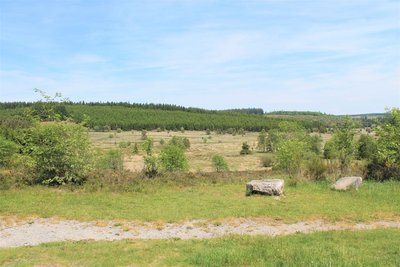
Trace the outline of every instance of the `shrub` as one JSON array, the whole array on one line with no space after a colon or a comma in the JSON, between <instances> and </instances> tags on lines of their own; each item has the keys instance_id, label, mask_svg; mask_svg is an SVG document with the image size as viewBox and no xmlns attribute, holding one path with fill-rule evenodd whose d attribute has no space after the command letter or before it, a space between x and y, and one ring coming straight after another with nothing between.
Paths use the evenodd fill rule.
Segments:
<instances>
[{"instance_id":1,"label":"shrub","mask_svg":"<svg viewBox=\"0 0 400 267\"><path fill-rule=\"evenodd\" d=\"M182 133L186 132L185 131L184 127L180 127L181 134Z\"/></svg>"},{"instance_id":2,"label":"shrub","mask_svg":"<svg viewBox=\"0 0 400 267\"><path fill-rule=\"evenodd\" d=\"M280 169L287 173L289 176L294 177L298 176L302 162L303 158L304 158L307 151L307 144L301 141L289 139L281 142L277 150L276 155L276 166Z\"/></svg>"},{"instance_id":3,"label":"shrub","mask_svg":"<svg viewBox=\"0 0 400 267\"><path fill-rule=\"evenodd\" d=\"M191 147L190 141L187 137L183 137L173 136L171 140L169 141L169 145L173 145L185 150Z\"/></svg>"},{"instance_id":4,"label":"shrub","mask_svg":"<svg viewBox=\"0 0 400 267\"><path fill-rule=\"evenodd\" d=\"M210 129L207 128L206 131L206 135L210 135L211 133Z\"/></svg>"},{"instance_id":5,"label":"shrub","mask_svg":"<svg viewBox=\"0 0 400 267\"><path fill-rule=\"evenodd\" d=\"M260 152L266 152L267 150L267 136L265 131L264 129L259 133L257 147Z\"/></svg>"},{"instance_id":6,"label":"shrub","mask_svg":"<svg viewBox=\"0 0 400 267\"><path fill-rule=\"evenodd\" d=\"M91 155L90 144L86 129L82 126L74 124L62 123L48 123L39 125L32 130L29 145L33 158L36 162L36 166L37 182L45 184L52 185L71 183L81 183L90 169Z\"/></svg>"},{"instance_id":7,"label":"shrub","mask_svg":"<svg viewBox=\"0 0 400 267\"><path fill-rule=\"evenodd\" d=\"M377 153L375 153L371 162L367 167L368 177L374 179L381 181L385 180L390 179L400 180L400 109L395 108L390 111L388 120L379 127L376 131L379 138L377 142Z\"/></svg>"},{"instance_id":8,"label":"shrub","mask_svg":"<svg viewBox=\"0 0 400 267\"><path fill-rule=\"evenodd\" d=\"M0 166L7 166L9 163L13 155L17 152L18 148L18 145L15 143L4 138L5 137L0 136Z\"/></svg>"},{"instance_id":9,"label":"shrub","mask_svg":"<svg viewBox=\"0 0 400 267\"><path fill-rule=\"evenodd\" d=\"M251 153L250 148L250 147L247 142L243 142L245 143L242 143L242 148L240 152L241 155L247 155Z\"/></svg>"},{"instance_id":10,"label":"shrub","mask_svg":"<svg viewBox=\"0 0 400 267\"><path fill-rule=\"evenodd\" d=\"M376 154L377 150L377 144L374 138L369 135L363 134L361 134L356 146L357 154L357 158L361 160L362 159L372 159L375 154Z\"/></svg>"},{"instance_id":11,"label":"shrub","mask_svg":"<svg viewBox=\"0 0 400 267\"><path fill-rule=\"evenodd\" d=\"M163 169L170 172L175 171L183 171L188 169L188 164L187 159L184 153L184 150L179 147L172 145L168 145L161 150L159 158L160 164Z\"/></svg>"},{"instance_id":12,"label":"shrub","mask_svg":"<svg viewBox=\"0 0 400 267\"><path fill-rule=\"evenodd\" d=\"M116 132L117 130L117 133L121 133L122 131L122 129L121 128L117 128Z\"/></svg>"},{"instance_id":13,"label":"shrub","mask_svg":"<svg viewBox=\"0 0 400 267\"><path fill-rule=\"evenodd\" d=\"M274 163L274 160L272 155L264 155L261 159L261 163L263 167L272 167Z\"/></svg>"},{"instance_id":14,"label":"shrub","mask_svg":"<svg viewBox=\"0 0 400 267\"><path fill-rule=\"evenodd\" d=\"M153 142L154 143L152 138L150 138L146 139L142 144L142 148L144 152L145 151L147 155L151 155L153 146Z\"/></svg>"},{"instance_id":15,"label":"shrub","mask_svg":"<svg viewBox=\"0 0 400 267\"><path fill-rule=\"evenodd\" d=\"M220 172L229 171L229 168L227 163L223 156L219 155L214 155L212 158L212 162L214 167L217 172Z\"/></svg>"},{"instance_id":16,"label":"shrub","mask_svg":"<svg viewBox=\"0 0 400 267\"><path fill-rule=\"evenodd\" d=\"M158 165L156 157L149 155L143 157L144 161L144 167L143 171L146 176L150 178L151 178L157 175L159 171L158 170Z\"/></svg>"}]
</instances>

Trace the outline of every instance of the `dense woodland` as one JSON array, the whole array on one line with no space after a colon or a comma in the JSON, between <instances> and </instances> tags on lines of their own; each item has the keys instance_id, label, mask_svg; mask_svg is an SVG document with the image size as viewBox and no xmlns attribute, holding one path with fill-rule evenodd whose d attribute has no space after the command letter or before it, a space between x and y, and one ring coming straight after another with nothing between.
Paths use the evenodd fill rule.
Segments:
<instances>
[{"instance_id":1,"label":"dense woodland","mask_svg":"<svg viewBox=\"0 0 400 267\"><path fill-rule=\"evenodd\" d=\"M213 130L241 129L249 131L260 131L263 129L267 130L277 128L280 122L285 121L295 121L310 131L318 131L322 132L339 125L343 122L343 118L331 115L315 114L312 112L286 113L283 115L265 115L262 109L253 108L247 109L236 109L220 111L208 110L196 108L188 108L179 106L163 104L134 104L121 102L117 103L110 102L104 103L65 102L63 103L55 103L57 111L61 119L69 117L80 123L84 122L90 128L98 130L115 129L119 128L123 130L158 129L174 130L183 128L186 130L204 130L208 129ZM45 114L45 108L52 103L44 102L9 102L7 103L0 103L0 116L6 116L22 114L31 108L38 114Z\"/></svg>"}]
</instances>

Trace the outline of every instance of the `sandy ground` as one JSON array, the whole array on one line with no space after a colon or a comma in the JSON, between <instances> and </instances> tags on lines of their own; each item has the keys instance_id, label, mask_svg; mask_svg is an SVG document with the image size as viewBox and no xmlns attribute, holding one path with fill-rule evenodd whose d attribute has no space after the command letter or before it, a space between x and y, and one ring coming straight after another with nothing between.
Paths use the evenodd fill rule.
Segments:
<instances>
[{"instance_id":1,"label":"sandy ground","mask_svg":"<svg viewBox=\"0 0 400 267\"><path fill-rule=\"evenodd\" d=\"M378 221L367 223L350 224L342 222L332 223L325 222L321 220L307 221L303 221L292 224L286 224L265 219L241 219L239 218L216 221L200 220L194 220L181 223L161 223L157 222L147 223L123 221L125 222L109 221L83 222L71 220L61 220L53 218L35 218L27 220L21 220L9 218L0 218L0 248L38 245L42 243L61 241L102 240L143 239L197 239L214 238L232 234L243 235L259 235L272 236L285 235L299 233L310 233L320 231L347 230L355 230L385 228L400 228L400 221Z\"/></svg>"}]
</instances>

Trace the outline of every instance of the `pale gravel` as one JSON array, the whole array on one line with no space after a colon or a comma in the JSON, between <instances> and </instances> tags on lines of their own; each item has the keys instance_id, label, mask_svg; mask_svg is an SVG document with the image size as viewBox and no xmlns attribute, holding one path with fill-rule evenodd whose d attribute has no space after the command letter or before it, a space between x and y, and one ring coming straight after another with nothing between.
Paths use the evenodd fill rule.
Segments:
<instances>
[{"instance_id":1,"label":"pale gravel","mask_svg":"<svg viewBox=\"0 0 400 267\"><path fill-rule=\"evenodd\" d=\"M361 223L353 224L342 222L332 223L321 220L303 221L291 224L276 222L266 219L250 219L238 218L215 221L203 220L193 220L180 223L165 223L155 222L151 223L108 221L103 221L83 222L72 220L64 220L53 218L35 218L27 220L21 220L13 218L0 218L0 248L27 246L35 246L43 243L65 241L94 240L105 240L109 241L127 239L203 239L220 237L226 235L259 235L270 236L287 235L297 233L309 233L322 231L375 229L380 228L400 228L400 221L378 221L367 223Z\"/></svg>"}]
</instances>

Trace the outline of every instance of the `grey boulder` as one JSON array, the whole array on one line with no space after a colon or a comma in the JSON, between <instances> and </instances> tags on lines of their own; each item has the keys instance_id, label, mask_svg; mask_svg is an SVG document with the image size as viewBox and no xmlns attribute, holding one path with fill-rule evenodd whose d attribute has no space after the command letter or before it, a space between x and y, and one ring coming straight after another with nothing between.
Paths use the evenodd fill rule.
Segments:
<instances>
[{"instance_id":1,"label":"grey boulder","mask_svg":"<svg viewBox=\"0 0 400 267\"><path fill-rule=\"evenodd\" d=\"M362 177L359 177L354 176L350 177L343 177L336 181L336 182L333 186L334 189L337 190L347 190L352 187L353 187L356 189L357 189L361 186L362 182Z\"/></svg>"},{"instance_id":2,"label":"grey boulder","mask_svg":"<svg viewBox=\"0 0 400 267\"><path fill-rule=\"evenodd\" d=\"M283 194L284 182L284 180L280 179L266 179L264 180L253 180L246 184L246 192L249 194L257 193L259 194L274 195L279 196Z\"/></svg>"}]
</instances>

